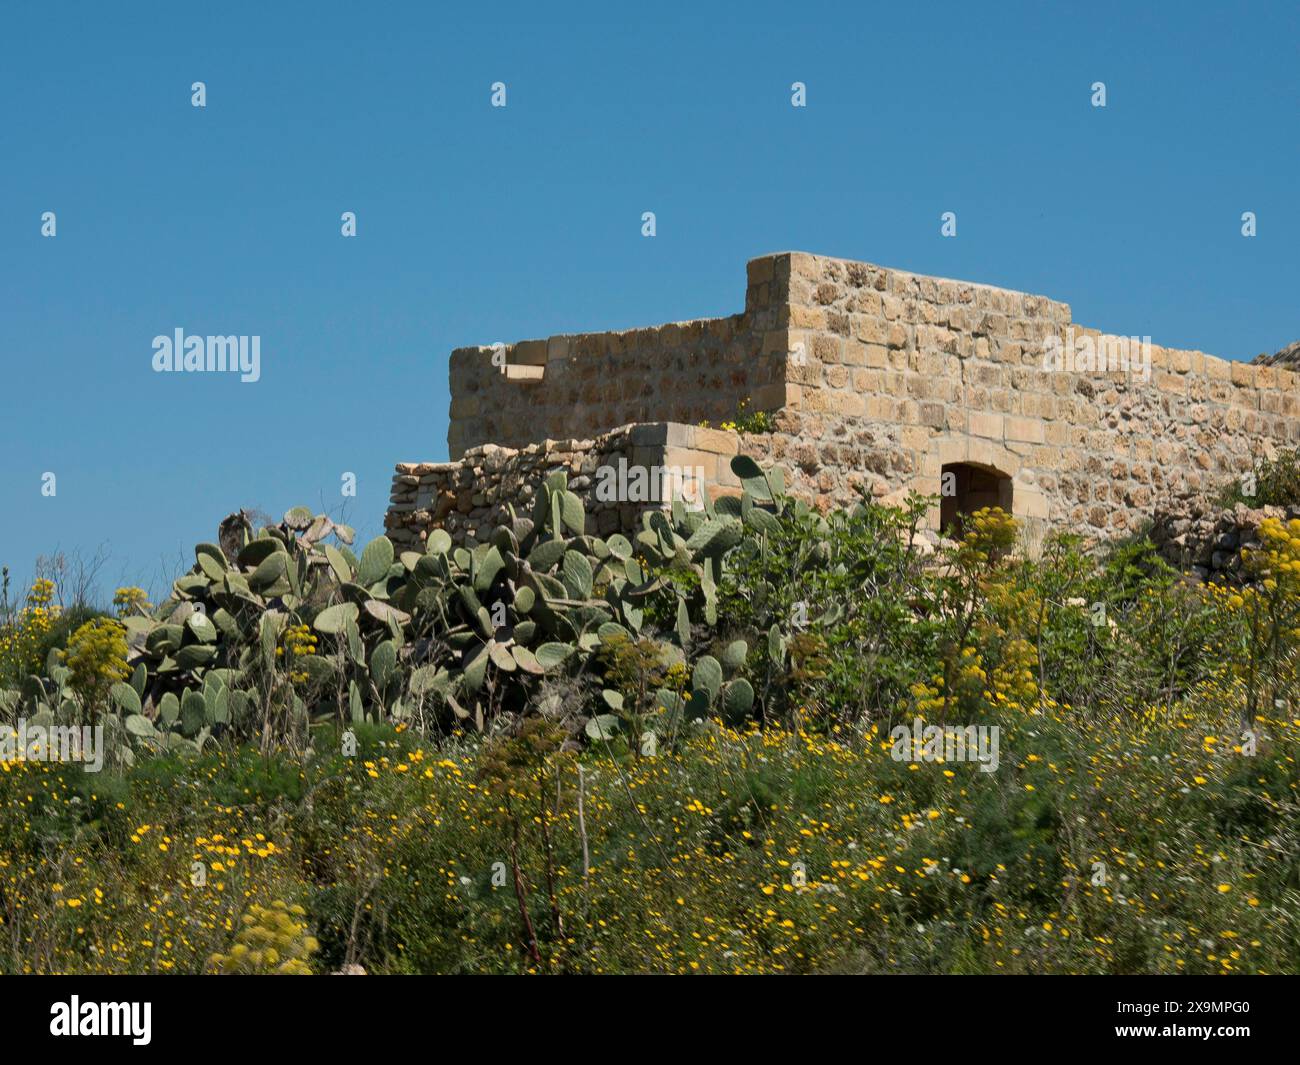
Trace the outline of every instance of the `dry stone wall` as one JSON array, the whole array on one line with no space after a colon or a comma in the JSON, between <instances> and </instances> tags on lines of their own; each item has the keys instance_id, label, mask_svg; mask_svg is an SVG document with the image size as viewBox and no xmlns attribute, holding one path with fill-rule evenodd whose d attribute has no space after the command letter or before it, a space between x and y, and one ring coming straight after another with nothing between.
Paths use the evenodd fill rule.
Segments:
<instances>
[{"instance_id":1,"label":"dry stone wall","mask_svg":"<svg viewBox=\"0 0 1300 1065\"><path fill-rule=\"evenodd\" d=\"M773 432L744 434L682 423L644 423L625 426L586 440L550 440L516 449L484 444L468 450L459 460L445 463L399 463L396 468L385 530L399 548L422 550L432 528L444 528L458 544L485 542L494 527L507 519L509 504L522 516L530 516L539 486L555 471L565 471L569 486L584 500L590 535L637 529L643 510L668 508L676 497L692 508L724 494L740 494L740 482L729 466L732 458L741 452L766 465L782 465L790 494L815 506L886 496L890 485L908 474L896 427L830 428L826 439L813 444L804 437L807 419L783 411ZM634 471L644 471L652 498L647 499L630 482ZM614 487L611 492L600 492L602 479Z\"/></svg>"},{"instance_id":2,"label":"dry stone wall","mask_svg":"<svg viewBox=\"0 0 1300 1065\"><path fill-rule=\"evenodd\" d=\"M1208 501L1194 500L1183 502L1156 514L1149 532L1149 537L1163 558L1177 569L1194 574L1201 579L1227 583L1240 583L1249 578L1241 552L1262 549L1257 529L1269 517L1288 522L1300 517L1300 508L1272 506L1252 507L1239 503L1229 507L1218 507Z\"/></svg>"},{"instance_id":3,"label":"dry stone wall","mask_svg":"<svg viewBox=\"0 0 1300 1065\"><path fill-rule=\"evenodd\" d=\"M452 354L449 453L462 464L399 466L389 527L415 529L417 511L472 535L501 503L498 491L512 490L549 464L567 465L581 476L626 445L627 423L667 424L659 458L671 462L697 450L711 491L732 490L725 459L730 447L785 467L793 490L823 508L853 502L862 492L891 501L912 490L938 496L955 464L991 471L1009 480L1012 510L1034 529L1061 522L1101 536L1120 535L1145 522L1156 507L1201 497L1280 448L1300 444L1300 378L1280 366L1247 364L1106 334L1073 323L1069 305L1041 296L803 253L780 253L749 262L744 313L623 332L568 335L489 348L461 348ZM774 415L775 431L739 437L698 428L699 421L726 422L742 401ZM628 508L604 507L606 525ZM421 491L442 493L431 507Z\"/></svg>"},{"instance_id":4,"label":"dry stone wall","mask_svg":"<svg viewBox=\"0 0 1300 1065\"><path fill-rule=\"evenodd\" d=\"M586 440L550 440L516 449L489 444L472 448L458 461L443 463L400 463L396 468L385 532L400 550L423 550L431 529L444 528L456 543L468 545L486 541L495 527L507 521L511 504L519 516L530 517L540 488L552 473L565 472L568 487L584 501L587 534L603 536L636 528L644 510L668 509L676 498L692 509L703 505L703 492L739 491L739 482L727 465L739 446L735 434L672 423L647 423L625 426Z\"/></svg>"}]
</instances>

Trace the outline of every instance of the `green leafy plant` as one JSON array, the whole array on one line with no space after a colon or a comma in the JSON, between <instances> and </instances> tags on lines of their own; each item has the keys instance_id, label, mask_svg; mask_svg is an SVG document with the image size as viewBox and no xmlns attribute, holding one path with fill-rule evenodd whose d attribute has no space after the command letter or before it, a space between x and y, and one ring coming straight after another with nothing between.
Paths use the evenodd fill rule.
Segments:
<instances>
[{"instance_id":1,"label":"green leafy plant","mask_svg":"<svg viewBox=\"0 0 1300 1065\"><path fill-rule=\"evenodd\" d=\"M1247 478L1240 478L1225 485L1220 494L1219 502L1227 507L1240 502L1252 507L1271 505L1285 507L1300 506L1300 449L1281 450L1274 458L1263 458L1254 465L1251 475Z\"/></svg>"},{"instance_id":2,"label":"green leafy plant","mask_svg":"<svg viewBox=\"0 0 1300 1065\"><path fill-rule=\"evenodd\" d=\"M770 433L776 430L775 416L770 412L750 409L750 398L743 398L737 405L737 409L733 417L720 423L718 427L722 430L745 434ZM700 422L702 428L711 428L709 421Z\"/></svg>"}]
</instances>

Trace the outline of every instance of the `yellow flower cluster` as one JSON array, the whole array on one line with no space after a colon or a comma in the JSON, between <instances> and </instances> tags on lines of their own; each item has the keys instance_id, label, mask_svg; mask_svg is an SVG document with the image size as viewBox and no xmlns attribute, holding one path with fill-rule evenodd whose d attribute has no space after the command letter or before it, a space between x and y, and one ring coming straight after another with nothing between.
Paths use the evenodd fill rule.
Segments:
<instances>
[{"instance_id":1,"label":"yellow flower cluster","mask_svg":"<svg viewBox=\"0 0 1300 1065\"><path fill-rule=\"evenodd\" d=\"M1285 524L1275 517L1267 517L1259 526L1258 533L1262 541L1262 549L1253 551L1246 549L1241 552L1243 560L1252 574L1262 579L1263 588L1272 592L1281 582L1295 588L1300 582L1300 519L1293 519Z\"/></svg>"},{"instance_id":2,"label":"yellow flower cluster","mask_svg":"<svg viewBox=\"0 0 1300 1065\"><path fill-rule=\"evenodd\" d=\"M913 697L916 712L924 716L941 711L945 703L941 693L942 676L936 676L933 684L928 684L923 681L918 681L911 685L909 689Z\"/></svg>"},{"instance_id":3,"label":"yellow flower cluster","mask_svg":"<svg viewBox=\"0 0 1300 1065\"><path fill-rule=\"evenodd\" d=\"M775 423L771 414L765 411L751 411L749 407L750 401L747 397L739 402L736 413L733 418L720 423L719 428L725 431L740 433L765 433L774 431ZM708 420L699 423L702 428L711 428Z\"/></svg>"},{"instance_id":4,"label":"yellow flower cluster","mask_svg":"<svg viewBox=\"0 0 1300 1065\"><path fill-rule=\"evenodd\" d=\"M34 581L28 593L24 607L10 623L0 627L0 674L18 677L40 669L39 649L59 612L58 606L53 604L55 586L52 581L42 578Z\"/></svg>"},{"instance_id":5,"label":"yellow flower cluster","mask_svg":"<svg viewBox=\"0 0 1300 1065\"><path fill-rule=\"evenodd\" d=\"M299 904L288 905L277 899L269 908L253 903L241 919L242 927L229 954L213 954L209 960L210 968L220 974L293 975L311 975L309 958L319 950L318 940L306 933L306 922L297 919L305 916L305 909Z\"/></svg>"},{"instance_id":6,"label":"yellow flower cluster","mask_svg":"<svg viewBox=\"0 0 1300 1065\"><path fill-rule=\"evenodd\" d=\"M103 699L113 684L130 676L130 670L127 664L127 649L126 631L120 622L104 617L97 617L80 626L68 640L67 648L60 654L72 674L71 685L91 707L95 706Z\"/></svg>"},{"instance_id":7,"label":"yellow flower cluster","mask_svg":"<svg viewBox=\"0 0 1300 1065\"><path fill-rule=\"evenodd\" d=\"M1020 523L1011 515L997 507L980 509L968 517L964 523L964 534L962 538L962 555L965 560L980 564L986 563L1003 555L1013 547L1019 535Z\"/></svg>"},{"instance_id":8,"label":"yellow flower cluster","mask_svg":"<svg viewBox=\"0 0 1300 1065\"><path fill-rule=\"evenodd\" d=\"M145 615L153 606L144 590L136 586L129 586L116 589L113 599L114 604L120 618L135 614Z\"/></svg>"},{"instance_id":9,"label":"yellow flower cluster","mask_svg":"<svg viewBox=\"0 0 1300 1065\"><path fill-rule=\"evenodd\" d=\"M306 670L296 665L297 660L316 654L317 638L305 623L287 627L282 637L281 646L276 649L277 657L287 659L290 679L294 683L306 683L309 675Z\"/></svg>"},{"instance_id":10,"label":"yellow flower cluster","mask_svg":"<svg viewBox=\"0 0 1300 1065\"><path fill-rule=\"evenodd\" d=\"M992 686L994 698L1007 698L1023 703L1031 703L1038 696L1038 687L1033 669L1037 662L1037 651L1029 641L1019 636L1009 640L1003 649L1002 660L993 671Z\"/></svg>"}]
</instances>

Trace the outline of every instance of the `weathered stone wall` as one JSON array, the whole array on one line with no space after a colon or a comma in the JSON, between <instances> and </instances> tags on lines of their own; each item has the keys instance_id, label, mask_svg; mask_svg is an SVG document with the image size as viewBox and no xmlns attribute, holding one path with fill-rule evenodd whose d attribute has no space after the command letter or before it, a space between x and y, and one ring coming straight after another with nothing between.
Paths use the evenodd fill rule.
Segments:
<instances>
[{"instance_id":1,"label":"weathered stone wall","mask_svg":"<svg viewBox=\"0 0 1300 1065\"><path fill-rule=\"evenodd\" d=\"M786 406L802 415L801 439L812 441L870 426L897 425L904 458L891 489L939 494L942 466L959 461L992 468L1013 477L1013 510L1022 517L1069 523L1105 535L1123 533L1149 514L1156 501L1194 497L1249 469L1258 455L1300 441L1300 382L1288 371L1219 359L1202 353L1151 346L1149 379L1138 373L1043 369L1050 337L1065 345L1113 340L1097 330L1072 325L1068 305L1037 296L798 253L789 257L789 319L785 347L809 356L789 368L794 389Z\"/></svg>"},{"instance_id":2,"label":"weathered stone wall","mask_svg":"<svg viewBox=\"0 0 1300 1065\"><path fill-rule=\"evenodd\" d=\"M1060 522L1105 536L1122 534L1146 518L1157 504L1196 497L1250 468L1257 457L1300 442L1300 378L1281 368L1226 361L1203 353L1150 346L1148 373L1045 367L1045 351L1091 343L1103 349L1117 339L1072 323L1069 305L1045 297L801 253L781 253L749 262L745 310L741 315L622 332L562 336L508 345L494 358L493 348L458 348L451 360L452 414L448 440L452 458L483 444L525 446L591 437L629 422L679 422L678 437L692 424L730 420L742 400L775 414L776 432L743 436L739 447L756 459L782 463L796 492L826 507L851 502L861 490L893 500L911 490L938 496L944 466L963 462L1011 477L1013 511L1034 527ZM481 520L467 478L495 475L475 451L469 474L459 471L457 515L469 490L469 516L452 520L468 525Z\"/></svg>"},{"instance_id":3,"label":"weathered stone wall","mask_svg":"<svg viewBox=\"0 0 1300 1065\"><path fill-rule=\"evenodd\" d=\"M1240 503L1230 507L1222 507L1200 500L1183 502L1156 514L1148 534L1163 558L1177 569L1194 574L1202 579L1230 583L1239 583L1249 578L1242 557L1243 550L1257 550L1262 547L1257 532L1264 520L1271 517L1288 522L1300 516L1300 508L1271 506L1253 507Z\"/></svg>"},{"instance_id":4,"label":"weathered stone wall","mask_svg":"<svg viewBox=\"0 0 1300 1065\"><path fill-rule=\"evenodd\" d=\"M401 463L397 466L385 522L387 535L399 549L423 550L430 529L444 528L456 543L469 545L487 540L494 528L508 520L508 505L520 516L530 517L540 488L551 473L565 471L569 488L583 499L587 521L585 532L594 536L635 530L645 509L668 509L674 497L698 508L707 489L739 491L739 482L727 464L738 451L735 434L669 422L625 426L593 438L544 442L515 449L488 444L468 450L460 460L446 463ZM637 489L626 476L618 482L619 470L659 471ZM611 490L600 490L604 478ZM682 476L663 476L667 470Z\"/></svg>"},{"instance_id":5,"label":"weathered stone wall","mask_svg":"<svg viewBox=\"0 0 1300 1065\"><path fill-rule=\"evenodd\" d=\"M761 409L778 409L784 404L786 391L786 352L764 344L779 326L783 295L775 286L750 283L744 314L614 332L565 335L504 345L455 349L450 356L451 407L448 440L450 458L487 442L509 447L589 435L629 423L722 421L731 417L744 399Z\"/></svg>"},{"instance_id":6,"label":"weathered stone wall","mask_svg":"<svg viewBox=\"0 0 1300 1065\"><path fill-rule=\"evenodd\" d=\"M602 500L597 491L601 468L617 469L620 462L646 470L675 470L687 473L684 502L694 507L704 491L712 498L740 491L740 481L730 469L731 458L742 452L766 466L776 464L785 470L788 492L814 506L853 502L865 495L879 499L913 472L898 441L898 426L875 426L853 429L836 422L816 442L806 439L807 418L782 411L773 433L745 434L679 423L632 424L586 440L551 440L517 449L488 444L472 448L454 462L397 464L386 521L386 533L400 549L421 549L431 528L445 528L457 544L484 541L495 526L506 519L508 503L521 515L530 516L538 488L553 471L565 470L570 487L585 501L589 533L600 535L637 528L642 510L670 506L671 493L661 488L658 499L643 505L629 499Z\"/></svg>"}]
</instances>

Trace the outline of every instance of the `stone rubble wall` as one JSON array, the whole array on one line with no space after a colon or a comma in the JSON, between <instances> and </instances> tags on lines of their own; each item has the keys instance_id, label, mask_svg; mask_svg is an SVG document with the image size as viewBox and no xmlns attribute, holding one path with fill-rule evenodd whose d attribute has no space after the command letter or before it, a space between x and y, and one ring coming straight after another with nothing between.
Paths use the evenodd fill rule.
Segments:
<instances>
[{"instance_id":1,"label":"stone rubble wall","mask_svg":"<svg viewBox=\"0 0 1300 1065\"><path fill-rule=\"evenodd\" d=\"M1193 573L1203 581L1240 582L1245 577L1241 555L1243 549L1254 550L1261 547L1256 531L1266 518L1273 517L1287 522L1300 516L1300 508L1271 506L1254 508L1241 503L1225 508L1202 501L1190 501L1157 513L1147 534L1167 562L1184 572Z\"/></svg>"},{"instance_id":2,"label":"stone rubble wall","mask_svg":"<svg viewBox=\"0 0 1300 1065\"><path fill-rule=\"evenodd\" d=\"M670 508L673 488L688 506L697 506L704 490L740 492L739 482L728 466L737 449L736 434L671 423L627 425L587 440L550 440L516 449L487 444L470 449L457 462L397 464L385 523L386 533L399 550L423 550L430 530L443 527L456 543L464 545L486 542L493 528L508 521L510 504L518 516L531 517L539 489L551 473L565 471L569 488L584 501L588 534L601 536L638 530L643 511ZM629 491L599 491L602 466L616 473L622 464L623 470L675 470L684 472L684 483L658 477L649 499L631 498Z\"/></svg>"},{"instance_id":3,"label":"stone rubble wall","mask_svg":"<svg viewBox=\"0 0 1300 1065\"><path fill-rule=\"evenodd\" d=\"M681 471L686 492L677 494L689 508L700 505L696 485L713 500L724 494L740 494L740 482L729 466L736 454L748 455L766 468L776 464L783 469L789 494L821 509L887 495L890 484L906 473L895 427L833 425L824 441L807 440L808 418L784 412L772 433L744 433L678 423L633 424L587 440L550 440L516 449L487 444L469 450L457 461L442 463L398 463L394 475L385 532L400 550L423 550L430 530L443 527L459 545L486 541L492 529L508 519L508 505L513 504L517 515L531 516L538 488L553 471L565 470L570 488L584 500L588 534L606 536L617 530L629 534L639 529L642 511L669 508L671 479L656 501L602 498L598 488L602 467Z\"/></svg>"}]
</instances>

